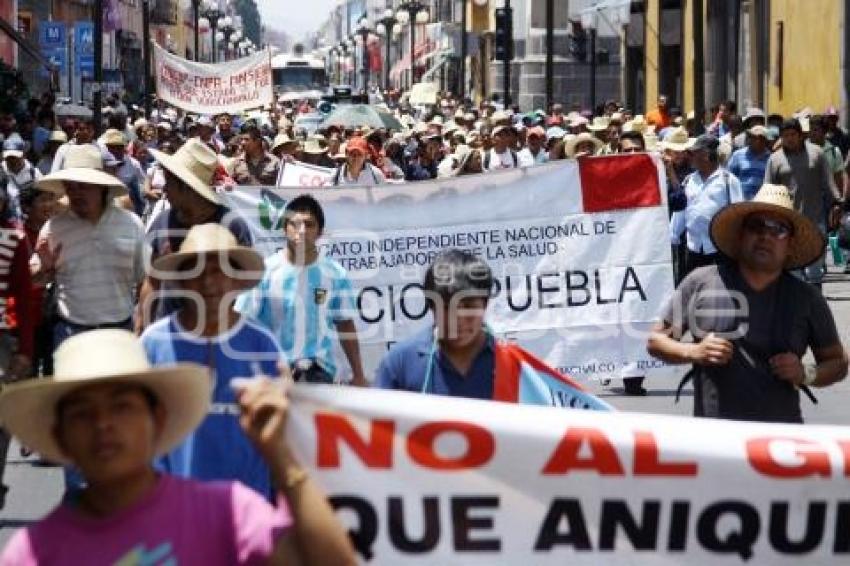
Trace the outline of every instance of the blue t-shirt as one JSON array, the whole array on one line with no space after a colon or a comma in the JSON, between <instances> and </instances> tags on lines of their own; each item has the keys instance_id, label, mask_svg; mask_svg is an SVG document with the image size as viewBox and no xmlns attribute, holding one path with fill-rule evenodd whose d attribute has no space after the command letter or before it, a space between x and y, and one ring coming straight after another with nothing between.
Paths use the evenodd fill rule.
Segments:
<instances>
[{"instance_id":1,"label":"blue t-shirt","mask_svg":"<svg viewBox=\"0 0 850 566\"><path fill-rule=\"evenodd\" d=\"M770 151L765 151L760 155L755 154L748 147L737 150L732 154L727 163L727 169L739 179L743 192L744 200L752 200L764 182L765 172L771 154Z\"/></svg>"},{"instance_id":2,"label":"blue t-shirt","mask_svg":"<svg viewBox=\"0 0 850 566\"><path fill-rule=\"evenodd\" d=\"M288 260L284 249L266 259L265 275L258 285L242 294L236 302L236 310L250 317L272 332L289 360L308 358L315 361L333 377L337 372L333 353L334 343L337 338L335 323L356 317L353 289L345 270L339 263L322 256L308 266L293 265Z\"/></svg>"},{"instance_id":3,"label":"blue t-shirt","mask_svg":"<svg viewBox=\"0 0 850 566\"><path fill-rule=\"evenodd\" d=\"M383 358L376 373L375 386L379 388L421 392L458 397L492 400L493 396L495 361L494 342L492 337L488 337L486 345L474 360L466 377L459 373L438 347L434 347L434 329L430 327L412 337L392 347ZM425 385L426 377L429 372L429 360L433 356L433 361L430 365L430 379L426 389Z\"/></svg>"},{"instance_id":4,"label":"blue t-shirt","mask_svg":"<svg viewBox=\"0 0 850 566\"><path fill-rule=\"evenodd\" d=\"M174 314L150 326L140 338L153 366L166 366L184 362L193 362L210 368L214 381L210 412L197 429L158 463L158 467L174 475L202 480L237 480L269 498L273 493L269 470L259 454L239 426L236 398L229 382L236 377L252 377L259 371L268 376L278 376L277 363L284 358L274 338L268 331L244 318L227 333L211 339L200 338L182 328Z\"/></svg>"}]
</instances>

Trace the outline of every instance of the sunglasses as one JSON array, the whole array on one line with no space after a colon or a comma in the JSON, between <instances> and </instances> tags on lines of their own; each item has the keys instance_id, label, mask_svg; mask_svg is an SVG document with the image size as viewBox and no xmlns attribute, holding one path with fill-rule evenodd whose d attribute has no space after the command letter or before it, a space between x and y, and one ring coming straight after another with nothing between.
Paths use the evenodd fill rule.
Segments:
<instances>
[{"instance_id":1,"label":"sunglasses","mask_svg":"<svg viewBox=\"0 0 850 566\"><path fill-rule=\"evenodd\" d=\"M762 235L766 234L779 240L783 240L793 235L793 228L790 226L780 221L761 217L748 217L744 223L744 229L751 233L758 235Z\"/></svg>"}]
</instances>

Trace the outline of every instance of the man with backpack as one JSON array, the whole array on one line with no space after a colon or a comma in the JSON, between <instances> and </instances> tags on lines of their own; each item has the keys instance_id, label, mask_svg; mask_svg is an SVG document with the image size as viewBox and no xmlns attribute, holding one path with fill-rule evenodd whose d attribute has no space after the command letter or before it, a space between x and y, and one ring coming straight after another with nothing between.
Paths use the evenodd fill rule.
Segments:
<instances>
[{"instance_id":1,"label":"man with backpack","mask_svg":"<svg viewBox=\"0 0 850 566\"><path fill-rule=\"evenodd\" d=\"M795 210L790 190L781 185L765 184L752 201L734 203L717 213L711 223L710 234L713 245L728 260L696 269L682 281L662 313L661 320L652 330L648 343L649 354L669 364L693 364L693 368L682 381L680 388L692 377L694 384L694 416L757 421L802 423L799 399L801 390L813 399L809 387L825 387L843 379L847 374L848 361L827 302L816 288L788 273L817 261L826 245L818 224ZM812 352L815 364L803 363L802 359L809 348ZM682 340L686 333L693 335L694 342Z\"/></svg>"}]
</instances>

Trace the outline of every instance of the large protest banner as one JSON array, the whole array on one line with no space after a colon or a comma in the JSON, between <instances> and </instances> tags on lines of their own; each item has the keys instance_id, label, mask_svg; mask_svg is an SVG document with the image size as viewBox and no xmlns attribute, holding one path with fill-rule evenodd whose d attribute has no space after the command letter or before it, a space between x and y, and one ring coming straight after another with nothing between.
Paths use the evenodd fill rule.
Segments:
<instances>
[{"instance_id":1,"label":"large protest banner","mask_svg":"<svg viewBox=\"0 0 850 566\"><path fill-rule=\"evenodd\" d=\"M247 109L270 105L273 101L273 86L270 54L267 49L250 56L225 62L212 64L193 62L177 56L154 44L156 91L159 98L168 103L188 111L200 114L215 114L223 112L240 112Z\"/></svg>"},{"instance_id":2,"label":"large protest banner","mask_svg":"<svg viewBox=\"0 0 850 566\"><path fill-rule=\"evenodd\" d=\"M306 385L293 388L288 434L299 459L328 493L366 564L391 564L670 565L748 565L845 564L850 563L850 429L843 427L781 425L624 413L601 413L551 407L535 407L392 391L349 389Z\"/></svg>"},{"instance_id":3,"label":"large protest banner","mask_svg":"<svg viewBox=\"0 0 850 566\"><path fill-rule=\"evenodd\" d=\"M439 251L456 246L480 255L493 269L497 284L486 320L495 334L516 341L552 365L578 379L647 375L664 366L646 354L645 334L673 289L665 184L659 159L646 155L589 158L529 168L425 182L364 188L339 187L311 191L325 209L326 223L323 252L345 266L357 292L355 316L367 375L371 374L387 347L431 323L420 289L425 271ZM230 206L246 218L254 233L255 245L267 255L283 246L282 213L286 202L306 189L238 187L225 195Z\"/></svg>"}]
</instances>

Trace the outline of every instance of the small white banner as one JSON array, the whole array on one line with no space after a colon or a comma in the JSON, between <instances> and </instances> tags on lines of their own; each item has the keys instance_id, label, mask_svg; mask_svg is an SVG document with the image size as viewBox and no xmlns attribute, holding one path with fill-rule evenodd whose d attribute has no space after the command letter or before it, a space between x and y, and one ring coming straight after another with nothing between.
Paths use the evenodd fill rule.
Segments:
<instances>
[{"instance_id":1,"label":"small white banner","mask_svg":"<svg viewBox=\"0 0 850 566\"><path fill-rule=\"evenodd\" d=\"M296 161L293 163L282 163L277 183L278 187L297 187L314 188L326 186L330 184L335 169L332 169Z\"/></svg>"},{"instance_id":2,"label":"small white banner","mask_svg":"<svg viewBox=\"0 0 850 566\"><path fill-rule=\"evenodd\" d=\"M273 79L269 50L264 50L248 57L215 64L198 63L181 58L154 44L157 95L161 100L190 112L200 114L237 113L248 109L273 104Z\"/></svg>"}]
</instances>

